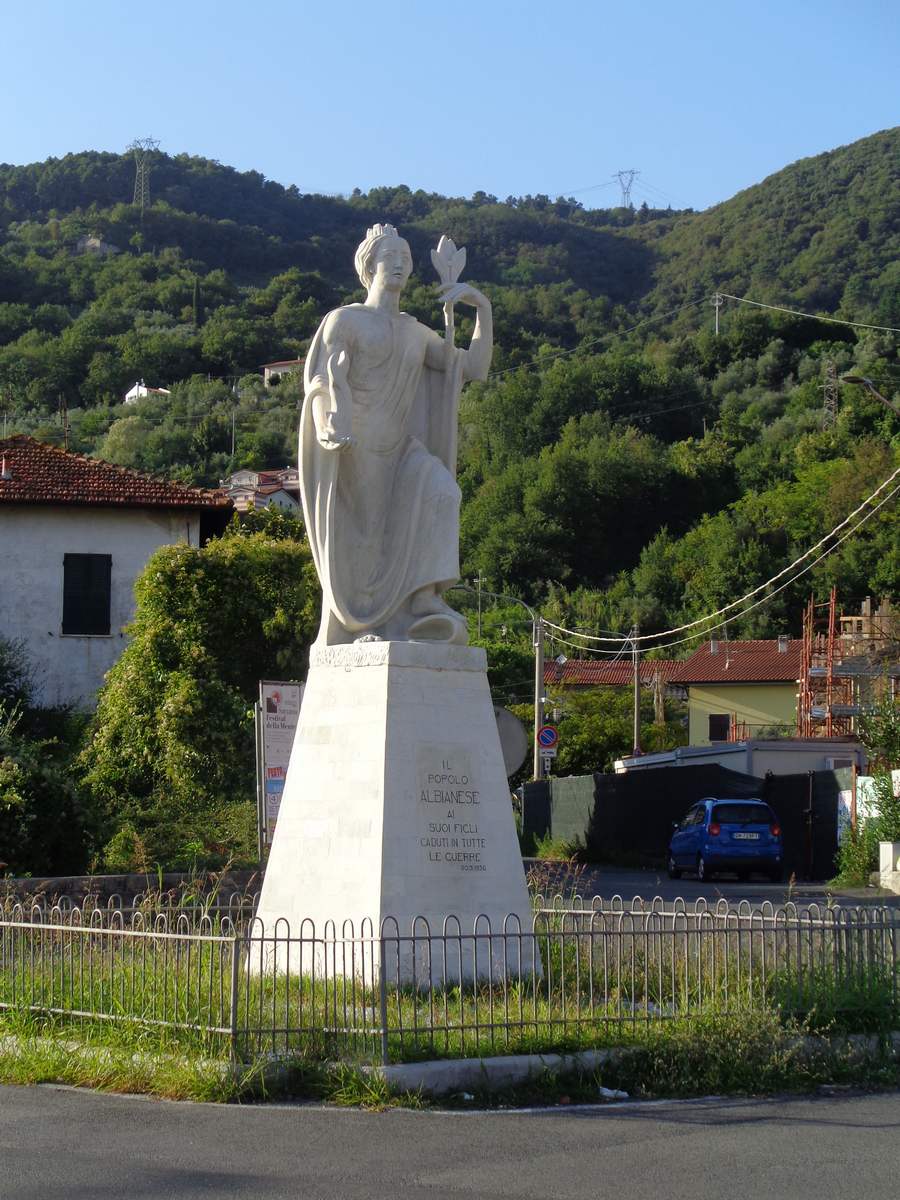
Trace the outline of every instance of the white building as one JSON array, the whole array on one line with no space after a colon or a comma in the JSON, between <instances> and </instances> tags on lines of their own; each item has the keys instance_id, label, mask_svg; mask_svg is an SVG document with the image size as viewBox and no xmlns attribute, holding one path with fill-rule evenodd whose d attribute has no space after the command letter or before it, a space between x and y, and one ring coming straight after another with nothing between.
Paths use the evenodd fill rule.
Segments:
<instances>
[{"instance_id":1,"label":"white building","mask_svg":"<svg viewBox=\"0 0 900 1200\"><path fill-rule=\"evenodd\" d=\"M283 377L295 374L302 374L305 359L299 358L288 360L280 360L264 364L261 367L265 387L269 387L280 382Z\"/></svg>"},{"instance_id":2,"label":"white building","mask_svg":"<svg viewBox=\"0 0 900 1200\"><path fill-rule=\"evenodd\" d=\"M155 396L168 396L171 394L168 389L147 387L143 379L138 380L126 394L123 401L124 404L134 404L140 399Z\"/></svg>"},{"instance_id":3,"label":"white building","mask_svg":"<svg viewBox=\"0 0 900 1200\"><path fill-rule=\"evenodd\" d=\"M858 772L865 770L868 759L865 749L853 739L829 738L783 738L779 739L751 739L697 746L685 746L635 757L629 756L615 762L614 769L616 773L714 764L762 779L769 772L779 775L829 770L855 766Z\"/></svg>"},{"instance_id":4,"label":"white building","mask_svg":"<svg viewBox=\"0 0 900 1200\"><path fill-rule=\"evenodd\" d=\"M233 508L226 494L162 481L20 436L0 440L0 636L22 641L35 677L36 699L45 706L69 703L89 708L106 672L116 661L125 645L124 628L134 616L133 584L158 546L184 541L195 547L223 528Z\"/></svg>"},{"instance_id":5,"label":"white building","mask_svg":"<svg viewBox=\"0 0 900 1200\"><path fill-rule=\"evenodd\" d=\"M256 510L267 507L275 507L291 515L297 516L301 514L298 468L287 467L279 470L255 471L246 468L235 472L220 482L238 512L246 512L251 505Z\"/></svg>"}]
</instances>

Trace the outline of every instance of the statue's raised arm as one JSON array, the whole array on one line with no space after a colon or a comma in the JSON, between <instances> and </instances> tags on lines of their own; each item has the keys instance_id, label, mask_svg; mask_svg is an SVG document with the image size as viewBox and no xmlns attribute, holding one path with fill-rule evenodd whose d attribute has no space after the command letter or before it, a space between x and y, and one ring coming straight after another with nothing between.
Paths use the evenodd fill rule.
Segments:
<instances>
[{"instance_id":1,"label":"statue's raised arm","mask_svg":"<svg viewBox=\"0 0 900 1200\"><path fill-rule=\"evenodd\" d=\"M400 295L413 267L409 246L391 225L375 225L356 252L355 268L368 294L364 303L345 306L328 314L314 337L305 366L305 394L300 431L301 494L308 537L323 590L323 615L318 645L331 645L360 640L425 640L466 643L466 621L443 600L442 593L458 579L459 490L455 480L457 413L460 390L466 380L486 378L492 349L491 305L484 294L457 279L465 253L443 238L433 258L441 276L440 292L445 314L444 339L399 309ZM475 330L468 350L454 347L453 305L458 302L476 307ZM440 267L442 250L454 257L446 273Z\"/></svg>"}]
</instances>

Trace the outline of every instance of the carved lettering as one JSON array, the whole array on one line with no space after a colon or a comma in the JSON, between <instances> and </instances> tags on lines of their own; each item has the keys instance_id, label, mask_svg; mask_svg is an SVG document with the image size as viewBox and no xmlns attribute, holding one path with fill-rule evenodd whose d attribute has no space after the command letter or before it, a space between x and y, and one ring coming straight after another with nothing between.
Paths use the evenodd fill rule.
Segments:
<instances>
[{"instance_id":1,"label":"carved lettering","mask_svg":"<svg viewBox=\"0 0 900 1200\"><path fill-rule=\"evenodd\" d=\"M479 833L478 812L482 802L482 794L473 775L470 754L465 746L443 747L421 746L417 755L417 786L422 820L417 835L420 851L430 866L442 871L486 872L487 838ZM443 806L442 815L435 814L433 808L438 805Z\"/></svg>"}]
</instances>

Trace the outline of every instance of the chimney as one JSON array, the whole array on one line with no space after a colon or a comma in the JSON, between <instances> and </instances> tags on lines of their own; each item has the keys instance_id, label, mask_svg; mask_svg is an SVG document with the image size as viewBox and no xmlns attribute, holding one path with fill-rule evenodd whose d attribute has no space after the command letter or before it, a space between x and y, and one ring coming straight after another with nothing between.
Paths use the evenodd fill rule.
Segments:
<instances>
[{"instance_id":1,"label":"chimney","mask_svg":"<svg viewBox=\"0 0 900 1200\"><path fill-rule=\"evenodd\" d=\"M778 636L777 643L779 654L787 654L789 647L789 639L788 635L783 634Z\"/></svg>"},{"instance_id":2,"label":"chimney","mask_svg":"<svg viewBox=\"0 0 900 1200\"><path fill-rule=\"evenodd\" d=\"M718 654L719 643L717 639L711 638L709 644L709 651L712 656Z\"/></svg>"},{"instance_id":3,"label":"chimney","mask_svg":"<svg viewBox=\"0 0 900 1200\"><path fill-rule=\"evenodd\" d=\"M7 481L13 478L11 470L8 470L5 454L2 459L2 466L0 466L0 481Z\"/></svg>"}]
</instances>

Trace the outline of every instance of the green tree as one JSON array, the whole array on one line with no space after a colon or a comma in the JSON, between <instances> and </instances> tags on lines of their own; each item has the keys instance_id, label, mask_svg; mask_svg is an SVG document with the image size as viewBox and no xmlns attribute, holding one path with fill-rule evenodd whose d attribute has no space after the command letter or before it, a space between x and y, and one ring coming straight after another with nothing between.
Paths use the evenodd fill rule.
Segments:
<instances>
[{"instance_id":1,"label":"green tree","mask_svg":"<svg viewBox=\"0 0 900 1200\"><path fill-rule=\"evenodd\" d=\"M83 782L107 821L107 861L121 868L142 858L169 866L221 862L233 856L245 861L254 857L254 744L252 708L260 678L304 676L308 645L316 628L319 591L307 546L293 537L247 532L235 524L226 536L198 549L183 545L163 547L152 556L136 585L137 610L125 651L107 677L81 760Z\"/></svg>"}]
</instances>

